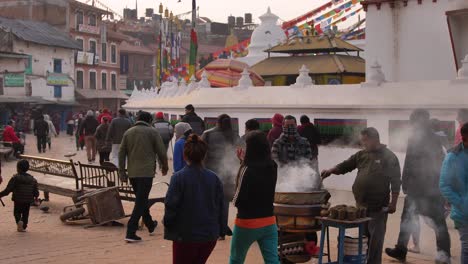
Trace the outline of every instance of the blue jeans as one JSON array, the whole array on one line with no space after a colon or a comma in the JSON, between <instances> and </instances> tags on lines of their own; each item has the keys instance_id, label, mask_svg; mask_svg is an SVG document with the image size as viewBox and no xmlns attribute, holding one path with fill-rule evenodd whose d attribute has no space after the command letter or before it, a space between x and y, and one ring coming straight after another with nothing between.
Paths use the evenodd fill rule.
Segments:
<instances>
[{"instance_id":1,"label":"blue jeans","mask_svg":"<svg viewBox=\"0 0 468 264\"><path fill-rule=\"evenodd\" d=\"M243 264L245 260L248 251L250 247L254 242L258 242L265 264L279 264L278 249L278 232L276 224L264 227L254 229L242 228L234 225L233 235L231 243L231 247L230 264Z\"/></svg>"},{"instance_id":2,"label":"blue jeans","mask_svg":"<svg viewBox=\"0 0 468 264\"><path fill-rule=\"evenodd\" d=\"M461 256L461 264L468 264L468 226L458 227L458 231L460 235L461 245L461 251L462 249Z\"/></svg>"}]
</instances>

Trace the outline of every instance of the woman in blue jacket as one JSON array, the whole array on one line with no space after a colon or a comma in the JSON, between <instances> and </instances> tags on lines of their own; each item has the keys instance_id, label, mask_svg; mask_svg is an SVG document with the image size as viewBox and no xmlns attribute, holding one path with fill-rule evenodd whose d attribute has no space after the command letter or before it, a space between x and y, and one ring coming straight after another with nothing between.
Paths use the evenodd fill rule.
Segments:
<instances>
[{"instance_id":1,"label":"woman in blue jacket","mask_svg":"<svg viewBox=\"0 0 468 264\"><path fill-rule=\"evenodd\" d=\"M173 162L173 166L174 172L178 172L186 166L183 155L185 143L187 138L191 133L192 135L192 129L190 125L190 124L183 122L179 122L179 123L175 125L176 141L175 146L174 144Z\"/></svg>"},{"instance_id":2,"label":"woman in blue jacket","mask_svg":"<svg viewBox=\"0 0 468 264\"><path fill-rule=\"evenodd\" d=\"M164 235L165 239L173 241L173 264L205 264L215 246L221 230L222 214L224 199L222 184L217 175L213 172L204 168L203 161L207 153L208 145L198 136L193 134L188 137L184 147L184 158L188 165L172 176L169 188L165 200L165 213L163 221L165 227L165 231Z\"/></svg>"},{"instance_id":3,"label":"woman in blue jacket","mask_svg":"<svg viewBox=\"0 0 468 264\"><path fill-rule=\"evenodd\" d=\"M461 143L453 149L449 151L443 163L440 180L440 189L442 194L452 206L451 217L455 221L455 226L458 230L460 235L461 245L462 250L461 259L461 264L468 264L468 122L462 126L461 131L463 142Z\"/></svg>"}]
</instances>

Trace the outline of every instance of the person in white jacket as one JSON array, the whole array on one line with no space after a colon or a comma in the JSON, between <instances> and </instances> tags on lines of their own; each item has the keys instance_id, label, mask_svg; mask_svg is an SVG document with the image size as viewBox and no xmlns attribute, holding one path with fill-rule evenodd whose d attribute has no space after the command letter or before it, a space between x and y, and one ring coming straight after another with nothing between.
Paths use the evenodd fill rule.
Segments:
<instances>
[{"instance_id":1,"label":"person in white jacket","mask_svg":"<svg viewBox=\"0 0 468 264\"><path fill-rule=\"evenodd\" d=\"M49 151L51 148L51 137L52 133L56 138L58 134L57 133L55 127L50 119L50 116L46 114L44 114L44 122L45 120L48 124L49 128L49 133L47 139L47 144L48 142Z\"/></svg>"}]
</instances>

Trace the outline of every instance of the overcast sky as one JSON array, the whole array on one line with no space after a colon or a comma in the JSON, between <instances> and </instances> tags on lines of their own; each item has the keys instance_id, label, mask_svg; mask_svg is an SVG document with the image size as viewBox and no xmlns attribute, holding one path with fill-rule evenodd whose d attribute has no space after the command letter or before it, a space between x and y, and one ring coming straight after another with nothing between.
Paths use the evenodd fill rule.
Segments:
<instances>
[{"instance_id":1,"label":"overcast sky","mask_svg":"<svg viewBox=\"0 0 468 264\"><path fill-rule=\"evenodd\" d=\"M211 18L213 21L226 23L228 15L239 16L244 16L244 13L253 13L254 22L259 22L258 17L266 12L268 6L270 6L273 13L277 14L283 20L288 20L299 16L329 1L330 0L197 0L197 4L200 8L199 15ZM145 8L154 8L157 13L160 2L175 14L183 13L191 10L191 0L170 0L138 0L138 9L139 17L144 16ZM135 0L98 0L116 12L122 15L124 7L135 8ZM87 0L79 0L84 2ZM190 18L189 14L186 18Z\"/></svg>"}]
</instances>

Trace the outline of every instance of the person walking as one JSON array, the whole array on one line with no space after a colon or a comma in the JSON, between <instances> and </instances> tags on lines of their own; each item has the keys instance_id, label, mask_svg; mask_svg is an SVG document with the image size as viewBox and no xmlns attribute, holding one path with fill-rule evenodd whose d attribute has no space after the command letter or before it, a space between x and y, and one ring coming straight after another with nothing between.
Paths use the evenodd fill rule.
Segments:
<instances>
[{"instance_id":1,"label":"person walking","mask_svg":"<svg viewBox=\"0 0 468 264\"><path fill-rule=\"evenodd\" d=\"M94 113L91 109L87 113L85 120L82 122L80 130L80 134L85 136L84 137L85 143L88 161L90 163L96 162L95 161L97 148L96 150L96 139L94 135L99 124L94 115Z\"/></svg>"},{"instance_id":2,"label":"person walking","mask_svg":"<svg viewBox=\"0 0 468 264\"><path fill-rule=\"evenodd\" d=\"M193 134L188 137L184 147L184 157L188 165L173 175L171 179L170 184L165 200L165 212L163 222L165 227L164 238L173 241L173 264L205 264L217 243L217 239L224 225L221 220L224 201L223 187L221 182L215 173L203 167L203 161L206 155L208 148L207 144L197 135Z\"/></svg>"},{"instance_id":3,"label":"person walking","mask_svg":"<svg viewBox=\"0 0 468 264\"><path fill-rule=\"evenodd\" d=\"M273 127L269 132L267 138L270 144L270 146L273 146L273 144L280 136L283 130L283 122L284 118L282 114L277 113L273 116L272 121Z\"/></svg>"},{"instance_id":4,"label":"person walking","mask_svg":"<svg viewBox=\"0 0 468 264\"><path fill-rule=\"evenodd\" d=\"M138 242L142 240L136 233L140 218L142 218L151 235L157 226L158 222L152 220L149 210L148 200L156 170L156 161L158 159L163 177L168 173L168 163L165 149L161 138L159 134L151 125L152 117L150 113L146 112L141 112L135 125L124 133L120 147L119 156L119 173L121 180L126 182L129 179L134 191L136 198L132 214L128 222L126 238L126 242ZM126 172L126 160L128 166Z\"/></svg>"},{"instance_id":5,"label":"person walking","mask_svg":"<svg viewBox=\"0 0 468 264\"><path fill-rule=\"evenodd\" d=\"M102 112L102 113L99 114L97 119L100 124L104 123L103 122L102 118L107 117L109 123L110 122L111 122L113 118L112 115L107 108L104 108Z\"/></svg>"},{"instance_id":6,"label":"person walking","mask_svg":"<svg viewBox=\"0 0 468 264\"><path fill-rule=\"evenodd\" d=\"M318 172L319 171L318 164L318 146L321 142L320 135L319 131L311 121L307 115L303 115L300 117L300 121L301 125L298 126L298 132L300 136L307 139L311 148L313 165L314 169Z\"/></svg>"},{"instance_id":7,"label":"person walking","mask_svg":"<svg viewBox=\"0 0 468 264\"><path fill-rule=\"evenodd\" d=\"M182 122L189 123L192 128L194 133L200 136L204 133L205 129L205 124L203 120L195 113L195 109L193 105L190 104L185 107L185 114L182 119Z\"/></svg>"},{"instance_id":8,"label":"person walking","mask_svg":"<svg viewBox=\"0 0 468 264\"><path fill-rule=\"evenodd\" d=\"M67 115L67 121L66 119L67 125L67 134L71 136L73 135L74 127L75 122L73 118L73 113L71 112L70 111Z\"/></svg>"},{"instance_id":9,"label":"person walking","mask_svg":"<svg viewBox=\"0 0 468 264\"><path fill-rule=\"evenodd\" d=\"M51 120L49 115L45 114L44 115L44 121L47 122L49 130L49 132L47 138L47 143L50 151L51 147L51 137L53 134L56 138L58 136L57 131L56 131L54 126Z\"/></svg>"},{"instance_id":10,"label":"person walking","mask_svg":"<svg viewBox=\"0 0 468 264\"><path fill-rule=\"evenodd\" d=\"M34 135L36 136L37 140L37 148L39 153L45 153L46 151L47 139L49 135L49 124L44 120L44 116L42 114L34 123Z\"/></svg>"},{"instance_id":11,"label":"person walking","mask_svg":"<svg viewBox=\"0 0 468 264\"><path fill-rule=\"evenodd\" d=\"M106 137L108 132L109 127L109 123L108 116L107 118L106 116L102 118L103 123L97 127L95 134L95 137L97 141L97 149L99 153L99 160L101 167L105 161L109 161L109 157L112 147L112 146L111 142L107 141Z\"/></svg>"},{"instance_id":12,"label":"person walking","mask_svg":"<svg viewBox=\"0 0 468 264\"><path fill-rule=\"evenodd\" d=\"M408 144L402 178L402 190L406 194L404 207L401 217L400 230L397 243L395 247L386 249L386 254L391 257L400 261L405 261L408 250L408 244L414 223L414 217L415 213L430 218L433 224L429 225L434 231L436 235L437 252L436 263L450 263L450 239L445 218L445 201L441 194L439 187L440 173L442 164L444 157L444 151L440 139L431 128L429 111L421 109L417 109L410 115L410 121L412 125L412 132L408 140Z\"/></svg>"},{"instance_id":13,"label":"person walking","mask_svg":"<svg viewBox=\"0 0 468 264\"><path fill-rule=\"evenodd\" d=\"M189 124L184 122L179 122L179 123L175 125L176 141L175 145L174 146L173 161L173 165L174 173L179 171L183 169L186 165L183 154L184 150L185 143L189 135L192 134L192 130Z\"/></svg>"},{"instance_id":14,"label":"person walking","mask_svg":"<svg viewBox=\"0 0 468 264\"><path fill-rule=\"evenodd\" d=\"M457 119L458 125L455 136L454 146L458 146L459 144L463 142L461 132L461 128L464 124L468 122L468 109L459 109L457 115Z\"/></svg>"},{"instance_id":15,"label":"person walking","mask_svg":"<svg viewBox=\"0 0 468 264\"><path fill-rule=\"evenodd\" d=\"M125 109L119 109L119 114L117 118L113 119L111 123L105 140L112 143L112 147L110 160L114 165L118 166L118 158L120 146L123 136L126 131L132 127L131 121L127 118Z\"/></svg>"},{"instance_id":16,"label":"person walking","mask_svg":"<svg viewBox=\"0 0 468 264\"><path fill-rule=\"evenodd\" d=\"M440 179L440 189L442 194L452 206L451 217L455 223L455 227L459 232L461 244L461 264L468 264L468 210L465 209L468 208L468 123L466 123L461 127L460 131L462 138L462 143L450 150L445 158L442 167Z\"/></svg>"},{"instance_id":17,"label":"person walking","mask_svg":"<svg viewBox=\"0 0 468 264\"><path fill-rule=\"evenodd\" d=\"M214 172L219 176L223 186L225 196L225 200L223 218L224 229L221 233L220 239L224 240L226 235L231 236L232 232L228 225L229 211L229 201L231 201L233 197L235 189L235 170L239 164L236 155L237 148L240 143L240 137L233 131L230 116L226 114L222 114L218 118L216 127L206 131L203 133L202 138L208 145L208 150L205 162L206 167Z\"/></svg>"},{"instance_id":18,"label":"person walking","mask_svg":"<svg viewBox=\"0 0 468 264\"><path fill-rule=\"evenodd\" d=\"M12 192L12 200L14 204L13 214L17 225L17 232L25 232L28 226L29 218L30 205L39 197L38 184L37 180L34 177L27 173L29 169L29 164L27 160L21 160L17 162L17 174L12 177L9 181L4 191L0 192L0 198L6 196Z\"/></svg>"},{"instance_id":19,"label":"person walking","mask_svg":"<svg viewBox=\"0 0 468 264\"><path fill-rule=\"evenodd\" d=\"M251 245L255 242L257 242L262 253L264 263L271 264L279 264L278 251L278 230L276 224L276 219L273 213L273 206L277 176L277 164L271 159L270 150L270 146L266 136L262 131L251 131L246 138L246 149L236 182L236 189L233 201L238 210L231 243L230 256L230 264L243 264L247 253Z\"/></svg>"},{"instance_id":20,"label":"person walking","mask_svg":"<svg viewBox=\"0 0 468 264\"><path fill-rule=\"evenodd\" d=\"M24 146L20 139L16 134L15 129L16 124L13 120L9 120L6 127L4 129L3 133L3 137L4 145L9 145L11 144L12 149L13 147L14 154L16 158L19 158L19 154L20 155L24 154Z\"/></svg>"},{"instance_id":21,"label":"person walking","mask_svg":"<svg viewBox=\"0 0 468 264\"><path fill-rule=\"evenodd\" d=\"M166 150L167 151L169 147L169 143L170 143L174 135L174 129L170 123L164 119L164 115L162 112L158 112L155 117L156 117L155 121L154 121L153 125L160 135L162 139L165 146Z\"/></svg>"},{"instance_id":22,"label":"person walking","mask_svg":"<svg viewBox=\"0 0 468 264\"><path fill-rule=\"evenodd\" d=\"M352 188L357 206L367 208L368 217L373 218L368 223L366 227L366 235L369 239L368 258L367 263L372 264L378 264L382 263L382 254L387 223L388 215L395 213L401 184L401 175L399 161L395 154L384 145L380 144L380 139L378 131L374 128L370 127L361 131L361 142L364 149L351 156L349 159L335 166L334 168L322 171L321 175L324 180L333 174L346 174L358 168L357 175Z\"/></svg>"},{"instance_id":23,"label":"person walking","mask_svg":"<svg viewBox=\"0 0 468 264\"><path fill-rule=\"evenodd\" d=\"M81 129L81 125L83 121L83 114L79 113L76 120L75 119L76 128L75 132L76 146L78 152L81 148L82 151L84 147L84 135L83 137L80 133Z\"/></svg>"}]
</instances>

